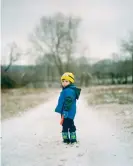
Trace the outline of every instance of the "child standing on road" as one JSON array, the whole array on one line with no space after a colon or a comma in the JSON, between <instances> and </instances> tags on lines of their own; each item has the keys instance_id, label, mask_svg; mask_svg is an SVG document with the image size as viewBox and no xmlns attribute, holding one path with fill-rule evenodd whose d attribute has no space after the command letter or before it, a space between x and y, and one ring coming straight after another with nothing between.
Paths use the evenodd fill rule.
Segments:
<instances>
[{"instance_id":1,"label":"child standing on road","mask_svg":"<svg viewBox=\"0 0 133 166\"><path fill-rule=\"evenodd\" d=\"M67 72L63 74L61 78L62 90L62 92L61 92L58 100L58 104L55 110L55 112L60 113L62 118L63 118L62 127L62 134L63 142L66 143L73 143L77 142L76 135L76 126L74 124L74 120L76 113L76 101L79 97L81 89L77 88L74 84L75 81L74 76L72 73Z\"/></svg>"}]
</instances>

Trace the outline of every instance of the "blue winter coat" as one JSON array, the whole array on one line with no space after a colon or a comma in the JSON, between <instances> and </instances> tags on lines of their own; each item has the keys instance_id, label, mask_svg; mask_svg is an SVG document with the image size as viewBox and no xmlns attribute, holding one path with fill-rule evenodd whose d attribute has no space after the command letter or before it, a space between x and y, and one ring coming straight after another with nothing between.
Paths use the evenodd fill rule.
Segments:
<instances>
[{"instance_id":1,"label":"blue winter coat","mask_svg":"<svg viewBox=\"0 0 133 166\"><path fill-rule=\"evenodd\" d=\"M63 111L68 111L68 118L73 119L74 119L74 118L76 114L76 100L79 98L81 89L77 88L74 84L71 84L67 86L68 87L63 88L62 92L60 94L58 101L58 105L56 107L55 112L60 113L62 116Z\"/></svg>"}]
</instances>

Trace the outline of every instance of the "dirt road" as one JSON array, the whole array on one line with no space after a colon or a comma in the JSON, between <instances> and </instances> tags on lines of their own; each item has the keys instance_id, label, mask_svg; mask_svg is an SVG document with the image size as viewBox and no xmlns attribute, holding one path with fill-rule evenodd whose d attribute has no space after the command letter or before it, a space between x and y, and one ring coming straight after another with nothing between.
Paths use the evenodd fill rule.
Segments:
<instances>
[{"instance_id":1,"label":"dirt road","mask_svg":"<svg viewBox=\"0 0 133 166\"><path fill-rule=\"evenodd\" d=\"M25 113L20 117L12 118L8 120L2 121L2 166L67 166L133 166L133 147L132 140L128 141L128 136L125 132L121 132L118 126L116 131L116 126L112 122L109 117L104 117L104 114L99 117L96 107L89 107L85 101L83 93L78 103L77 116L75 120L75 123L77 127L77 135L79 142L77 145L72 146L68 145L64 145L61 141L61 126L59 125L60 117L58 114L54 113L54 109L57 101L57 96L53 96L47 103L41 105Z\"/></svg>"}]
</instances>

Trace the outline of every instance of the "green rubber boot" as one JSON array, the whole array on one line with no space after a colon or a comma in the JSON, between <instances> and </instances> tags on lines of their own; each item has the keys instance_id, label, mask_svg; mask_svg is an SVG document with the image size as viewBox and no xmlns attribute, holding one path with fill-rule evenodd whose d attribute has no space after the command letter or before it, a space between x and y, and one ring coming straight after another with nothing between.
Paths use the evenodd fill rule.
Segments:
<instances>
[{"instance_id":1,"label":"green rubber boot","mask_svg":"<svg viewBox=\"0 0 133 166\"><path fill-rule=\"evenodd\" d=\"M71 132L70 135L70 142L73 143L77 142L76 136L76 132Z\"/></svg>"},{"instance_id":2,"label":"green rubber boot","mask_svg":"<svg viewBox=\"0 0 133 166\"><path fill-rule=\"evenodd\" d=\"M64 143L68 143L69 145L70 141L69 137L68 132L62 132L62 136L63 140Z\"/></svg>"}]
</instances>

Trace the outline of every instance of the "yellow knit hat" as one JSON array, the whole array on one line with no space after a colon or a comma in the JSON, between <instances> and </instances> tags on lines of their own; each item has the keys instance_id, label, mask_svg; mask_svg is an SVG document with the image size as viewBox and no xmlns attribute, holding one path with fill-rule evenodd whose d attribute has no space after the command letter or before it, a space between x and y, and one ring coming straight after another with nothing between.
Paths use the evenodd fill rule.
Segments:
<instances>
[{"instance_id":1,"label":"yellow knit hat","mask_svg":"<svg viewBox=\"0 0 133 166\"><path fill-rule=\"evenodd\" d=\"M66 72L62 75L61 80L61 81L64 80L71 81L69 82L74 83L75 79L74 81L74 77L73 73L67 72Z\"/></svg>"}]
</instances>

